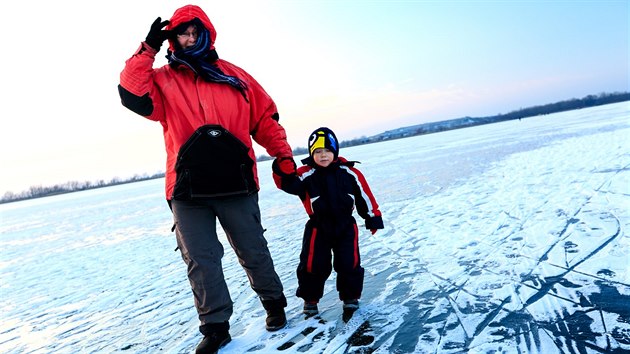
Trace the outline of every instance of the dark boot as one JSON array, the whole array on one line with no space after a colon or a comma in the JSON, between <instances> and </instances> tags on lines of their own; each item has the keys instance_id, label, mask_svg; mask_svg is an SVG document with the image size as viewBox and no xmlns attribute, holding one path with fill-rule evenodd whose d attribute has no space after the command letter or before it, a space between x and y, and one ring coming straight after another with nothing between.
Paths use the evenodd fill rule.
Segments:
<instances>
[{"instance_id":1,"label":"dark boot","mask_svg":"<svg viewBox=\"0 0 630 354\"><path fill-rule=\"evenodd\" d=\"M262 303L267 313L266 324L266 329L269 331L276 331L285 327L287 322L285 313L284 309L287 305L286 299L283 294L280 299L268 300L261 300Z\"/></svg>"},{"instance_id":2,"label":"dark boot","mask_svg":"<svg viewBox=\"0 0 630 354\"><path fill-rule=\"evenodd\" d=\"M229 333L229 322L224 322L222 323L211 323L205 324L199 327L200 331L204 336L203 340L198 345L195 354L216 354L221 347L231 341L231 337Z\"/></svg>"},{"instance_id":3,"label":"dark boot","mask_svg":"<svg viewBox=\"0 0 630 354\"><path fill-rule=\"evenodd\" d=\"M359 307L359 302L356 298L351 300L344 300L343 307L342 319L344 322L348 322L352 317L354 313Z\"/></svg>"},{"instance_id":4,"label":"dark boot","mask_svg":"<svg viewBox=\"0 0 630 354\"><path fill-rule=\"evenodd\" d=\"M318 309L318 305L317 301L305 301L304 304L303 309L303 313L308 316L313 316L319 313Z\"/></svg>"}]
</instances>

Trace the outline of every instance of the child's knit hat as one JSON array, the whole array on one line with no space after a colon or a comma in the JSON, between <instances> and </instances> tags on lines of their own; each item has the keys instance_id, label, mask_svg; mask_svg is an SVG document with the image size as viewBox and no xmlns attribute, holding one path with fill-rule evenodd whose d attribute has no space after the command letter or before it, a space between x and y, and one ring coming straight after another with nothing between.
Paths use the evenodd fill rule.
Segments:
<instances>
[{"instance_id":1,"label":"child's knit hat","mask_svg":"<svg viewBox=\"0 0 630 354\"><path fill-rule=\"evenodd\" d=\"M333 131L326 127L321 127L317 129L310 135L308 143L309 151L310 156L312 156L315 149L320 148L325 148L333 152L335 160L338 156L339 152L339 145L336 137Z\"/></svg>"}]
</instances>

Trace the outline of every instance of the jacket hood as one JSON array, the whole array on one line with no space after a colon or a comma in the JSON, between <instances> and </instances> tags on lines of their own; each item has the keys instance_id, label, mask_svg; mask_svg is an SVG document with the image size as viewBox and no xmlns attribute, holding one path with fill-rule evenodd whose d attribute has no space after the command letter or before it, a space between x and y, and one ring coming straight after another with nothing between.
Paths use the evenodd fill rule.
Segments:
<instances>
[{"instance_id":1,"label":"jacket hood","mask_svg":"<svg viewBox=\"0 0 630 354\"><path fill-rule=\"evenodd\" d=\"M176 10L170 19L170 23L166 26L166 30L172 30L181 24L191 21L195 18L199 19L202 23L210 32L210 37L211 43L210 50L213 50L216 37L216 32L214 27L206 13L198 6L194 5L186 5ZM169 39L169 49L175 52L174 39Z\"/></svg>"}]
</instances>

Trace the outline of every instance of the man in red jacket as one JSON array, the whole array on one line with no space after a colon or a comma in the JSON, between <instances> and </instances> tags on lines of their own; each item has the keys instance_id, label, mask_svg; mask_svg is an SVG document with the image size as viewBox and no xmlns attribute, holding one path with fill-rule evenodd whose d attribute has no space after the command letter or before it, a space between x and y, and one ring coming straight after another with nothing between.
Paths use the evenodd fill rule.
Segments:
<instances>
[{"instance_id":1,"label":"man in red jacket","mask_svg":"<svg viewBox=\"0 0 630 354\"><path fill-rule=\"evenodd\" d=\"M119 94L123 105L136 113L162 125L167 155L165 184L166 197L173 212L177 243L188 269L188 275L200 321L200 330L204 338L197 348L197 353L213 353L230 341L229 322L234 307L222 271L223 246L217 237L216 220L220 222L248 277L252 288L259 296L267 312L266 327L270 332L286 326L286 299L263 234L258 203L259 186L252 138L272 156L276 157L289 174L296 170L284 128L280 124L275 103L255 79L242 69L218 57L215 47L216 32L207 15L198 6L187 5L176 10L170 21L155 20L145 40L126 64L120 76ZM155 57L166 39L170 43L167 53L168 65L153 69Z\"/></svg>"}]
</instances>

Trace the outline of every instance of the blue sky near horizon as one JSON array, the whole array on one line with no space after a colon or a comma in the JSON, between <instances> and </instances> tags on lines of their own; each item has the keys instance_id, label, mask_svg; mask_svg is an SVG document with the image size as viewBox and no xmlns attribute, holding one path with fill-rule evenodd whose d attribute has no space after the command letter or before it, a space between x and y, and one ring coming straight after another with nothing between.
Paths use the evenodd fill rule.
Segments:
<instances>
[{"instance_id":1,"label":"blue sky near horizon","mask_svg":"<svg viewBox=\"0 0 630 354\"><path fill-rule=\"evenodd\" d=\"M334 130L342 141L399 127L466 116L482 116L604 92L630 91L629 1L499 1L391 1L237 0L195 2L207 12L218 32L216 48L219 56L249 71L275 99L292 147L305 146L309 132L325 124ZM0 164L3 170L0 193L22 191L33 185L49 185L72 180L85 181L157 172L164 169L164 151L160 125L132 114L120 105L116 87L125 60L134 52L156 17L170 18L174 10L190 1L157 2L148 0L106 2L94 4L63 0L50 3L39 0L26 3L1 3L0 10L5 14L29 14L29 22L21 16L8 16L0 26L4 33L18 33L10 43L29 43L30 38L42 38L34 48L48 55L30 55L17 51L3 57L2 76L6 93L2 100L3 115L10 128L0 132ZM163 47L156 65L165 64ZM266 153L257 146L257 154Z\"/></svg>"}]
</instances>

